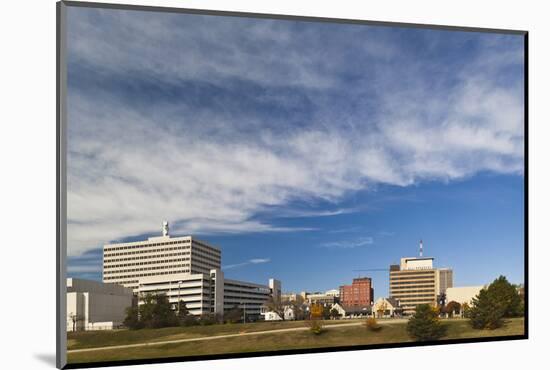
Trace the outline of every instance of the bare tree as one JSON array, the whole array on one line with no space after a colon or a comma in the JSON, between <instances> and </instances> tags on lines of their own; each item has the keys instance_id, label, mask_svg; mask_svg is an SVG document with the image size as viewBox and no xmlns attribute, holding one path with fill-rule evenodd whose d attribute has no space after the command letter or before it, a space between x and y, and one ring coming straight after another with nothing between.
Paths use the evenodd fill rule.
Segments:
<instances>
[{"instance_id":1,"label":"bare tree","mask_svg":"<svg viewBox=\"0 0 550 370\"><path fill-rule=\"evenodd\" d=\"M83 317L80 315L75 314L72 312L71 311L68 315L72 323L73 328L73 332L77 330L76 329L77 323L83 320Z\"/></svg>"},{"instance_id":2,"label":"bare tree","mask_svg":"<svg viewBox=\"0 0 550 370\"><path fill-rule=\"evenodd\" d=\"M274 299L273 297L269 297L269 298L264 304L264 305L267 309L268 310L274 312L280 316L282 320L285 320L285 316L284 314L285 308L280 299Z\"/></svg>"}]
</instances>

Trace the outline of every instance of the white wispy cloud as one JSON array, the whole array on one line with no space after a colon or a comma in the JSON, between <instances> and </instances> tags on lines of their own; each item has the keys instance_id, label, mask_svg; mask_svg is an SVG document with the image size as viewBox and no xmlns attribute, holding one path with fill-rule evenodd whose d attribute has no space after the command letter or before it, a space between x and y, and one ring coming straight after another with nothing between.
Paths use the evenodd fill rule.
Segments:
<instances>
[{"instance_id":1,"label":"white wispy cloud","mask_svg":"<svg viewBox=\"0 0 550 370\"><path fill-rule=\"evenodd\" d=\"M297 199L322 200L334 204L345 195L378 183L405 186L425 181L452 181L484 171L523 175L523 88L519 77L503 84L500 72L522 64L516 52L497 59L501 50L492 43L461 66L431 65L428 58L415 62L399 63L399 46L382 32L365 38L364 28L349 27L335 33L317 25L299 28L286 22L215 18L162 14L152 15L144 12L96 11L78 7L69 13L69 81L68 204L68 253L75 256L108 242L132 235L158 232L162 219L173 222L172 233L226 233L311 231L316 228L284 227L254 217L269 208L283 208ZM281 217L333 216L354 211L334 206L332 210L288 210ZM169 98L174 87L185 83L192 96L150 101L148 94L159 89ZM225 101L235 94L215 95L238 89L243 100ZM270 108L296 113L281 118L270 112ZM101 78L74 82L90 73ZM199 104L201 88L209 92ZM139 104L134 101L136 93L143 101ZM330 59L322 53L330 47ZM350 80L349 69L356 73ZM369 244L367 239L355 243Z\"/></svg>"},{"instance_id":2,"label":"white wispy cloud","mask_svg":"<svg viewBox=\"0 0 550 370\"><path fill-rule=\"evenodd\" d=\"M271 261L269 258L254 258L241 263L227 265L222 267L223 270L232 269L247 266L247 265L260 264L267 263Z\"/></svg>"},{"instance_id":3,"label":"white wispy cloud","mask_svg":"<svg viewBox=\"0 0 550 370\"><path fill-rule=\"evenodd\" d=\"M356 208L339 208L341 209L329 210L311 210L295 209L273 210L273 217L282 218L298 218L321 217L325 217L343 215L357 212L360 210Z\"/></svg>"},{"instance_id":4,"label":"white wispy cloud","mask_svg":"<svg viewBox=\"0 0 550 370\"><path fill-rule=\"evenodd\" d=\"M320 246L325 248L344 249L349 249L353 248L362 247L373 244L375 240L371 237L363 237L359 238L337 241L331 242L327 242L320 245Z\"/></svg>"}]
</instances>

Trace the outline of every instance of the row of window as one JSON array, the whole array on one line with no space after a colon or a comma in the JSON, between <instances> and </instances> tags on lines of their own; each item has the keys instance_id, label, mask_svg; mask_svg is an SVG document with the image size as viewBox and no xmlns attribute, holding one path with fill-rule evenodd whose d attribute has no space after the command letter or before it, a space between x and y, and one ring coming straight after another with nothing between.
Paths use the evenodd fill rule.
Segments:
<instances>
[{"instance_id":1,"label":"row of window","mask_svg":"<svg viewBox=\"0 0 550 370\"><path fill-rule=\"evenodd\" d=\"M193 245L192 250L193 254L197 254L202 255L207 258L217 258L217 259L221 258L221 252L217 251L218 252L212 252L209 250L202 248L198 248L197 246Z\"/></svg>"},{"instance_id":2,"label":"row of window","mask_svg":"<svg viewBox=\"0 0 550 370\"><path fill-rule=\"evenodd\" d=\"M435 270L428 270L424 271L415 270L411 271L393 271L395 272L390 271L390 277L395 276L420 276L433 275L435 272Z\"/></svg>"},{"instance_id":3,"label":"row of window","mask_svg":"<svg viewBox=\"0 0 550 370\"><path fill-rule=\"evenodd\" d=\"M208 245L202 243L195 240L193 240L193 244L196 245L200 246L207 249L208 250L213 251L215 253L220 254L221 252L221 251Z\"/></svg>"},{"instance_id":4,"label":"row of window","mask_svg":"<svg viewBox=\"0 0 550 370\"><path fill-rule=\"evenodd\" d=\"M188 239L190 240L183 240L166 242L156 243L143 244L127 245L115 247L104 247L104 251L111 251L129 249L140 248L151 247L162 246L180 244L184 243L188 243L192 240Z\"/></svg>"},{"instance_id":5,"label":"row of window","mask_svg":"<svg viewBox=\"0 0 550 370\"><path fill-rule=\"evenodd\" d=\"M406 291L414 289L428 289L435 290L435 286L433 285L414 285L410 286L390 286L390 290L393 291Z\"/></svg>"},{"instance_id":6,"label":"row of window","mask_svg":"<svg viewBox=\"0 0 550 370\"><path fill-rule=\"evenodd\" d=\"M161 264L174 262L189 261L190 257L185 257L187 258L181 258L165 260L159 260L143 262L128 263L115 265L104 265L104 271L107 269L135 266L142 265Z\"/></svg>"},{"instance_id":7,"label":"row of window","mask_svg":"<svg viewBox=\"0 0 550 370\"><path fill-rule=\"evenodd\" d=\"M134 285L138 286L137 285L139 281L140 280L133 280L129 281L123 281L117 282L117 284L122 285Z\"/></svg>"},{"instance_id":8,"label":"row of window","mask_svg":"<svg viewBox=\"0 0 550 370\"><path fill-rule=\"evenodd\" d=\"M247 294L261 296L269 295L270 291L245 291L239 290L225 289L224 287L224 292L234 293L239 294Z\"/></svg>"},{"instance_id":9,"label":"row of window","mask_svg":"<svg viewBox=\"0 0 550 370\"><path fill-rule=\"evenodd\" d=\"M142 256L132 257L113 259L104 259L104 263L109 263L125 261L134 260L149 259L160 258L164 258L173 256L186 255L190 255L189 251L185 252L171 253L168 253L153 255Z\"/></svg>"},{"instance_id":10,"label":"row of window","mask_svg":"<svg viewBox=\"0 0 550 370\"><path fill-rule=\"evenodd\" d=\"M186 293L186 289L182 288L181 290L177 289L168 290L164 289L160 290L154 289L156 290L147 290L141 289L140 288L139 293L143 294L152 293L163 294L167 295L171 299L179 297L188 297L197 296L199 297L205 294L207 295L210 293L206 290L203 290L201 294L201 292Z\"/></svg>"},{"instance_id":11,"label":"row of window","mask_svg":"<svg viewBox=\"0 0 550 370\"><path fill-rule=\"evenodd\" d=\"M164 270L178 268L182 267L189 266L189 264L179 264L175 265L171 265L163 266L165 265L157 266L151 266L142 268L128 269L120 270L108 271L104 271L104 275L113 274L117 274L124 273L141 271L160 270Z\"/></svg>"},{"instance_id":12,"label":"row of window","mask_svg":"<svg viewBox=\"0 0 550 370\"><path fill-rule=\"evenodd\" d=\"M205 260L201 258L197 258L193 253L191 256L193 263L193 264L200 263L207 267L214 268L219 268L220 262L220 261ZM214 266L215 267L210 267L210 266Z\"/></svg>"},{"instance_id":13,"label":"row of window","mask_svg":"<svg viewBox=\"0 0 550 370\"><path fill-rule=\"evenodd\" d=\"M391 290L391 294L395 294L412 293L426 293L431 292L435 294L435 290L433 289L416 289L412 290Z\"/></svg>"},{"instance_id":14,"label":"row of window","mask_svg":"<svg viewBox=\"0 0 550 370\"><path fill-rule=\"evenodd\" d=\"M170 285L178 285L179 283L179 281L175 280L177 281L160 282L156 282L152 283L143 284L141 285L145 287L152 286L156 286L169 284ZM208 280L198 279L193 279L191 280L182 280L181 282L182 284L193 283L201 282L208 283Z\"/></svg>"},{"instance_id":15,"label":"row of window","mask_svg":"<svg viewBox=\"0 0 550 370\"><path fill-rule=\"evenodd\" d=\"M424 279L423 280L407 281L396 281L390 282L390 286L396 286L415 285L424 285L429 284L434 285L435 283L434 279L427 279L429 280Z\"/></svg>"},{"instance_id":16,"label":"row of window","mask_svg":"<svg viewBox=\"0 0 550 370\"><path fill-rule=\"evenodd\" d=\"M135 274L122 276L104 277L104 280L114 280L130 278L141 277L152 276L170 274L184 273L188 273L190 271L188 270L180 270L178 271L167 271L163 272L149 273Z\"/></svg>"},{"instance_id":17,"label":"row of window","mask_svg":"<svg viewBox=\"0 0 550 370\"><path fill-rule=\"evenodd\" d=\"M189 249L191 247L189 246L179 246L177 247L162 248L151 250L140 250L128 252L106 253L104 253L104 258L109 257L119 256L126 255L133 255L137 254L154 253L163 252L177 250Z\"/></svg>"},{"instance_id":18,"label":"row of window","mask_svg":"<svg viewBox=\"0 0 550 370\"><path fill-rule=\"evenodd\" d=\"M415 279L409 278L394 278L390 279L390 284L407 284L428 283L435 283L435 279L434 278L424 277L420 277Z\"/></svg>"},{"instance_id":19,"label":"row of window","mask_svg":"<svg viewBox=\"0 0 550 370\"><path fill-rule=\"evenodd\" d=\"M245 297L241 296L225 295L224 293L224 299L227 300L239 300L243 301L246 300L248 305L248 301L254 301L265 302L268 297L268 295L266 295L263 297Z\"/></svg>"},{"instance_id":20,"label":"row of window","mask_svg":"<svg viewBox=\"0 0 550 370\"><path fill-rule=\"evenodd\" d=\"M405 301L409 301L417 299L434 298L435 295L433 294L410 294L412 295L407 294L405 295L399 294L397 295L391 295L395 298L398 299L402 302Z\"/></svg>"}]
</instances>

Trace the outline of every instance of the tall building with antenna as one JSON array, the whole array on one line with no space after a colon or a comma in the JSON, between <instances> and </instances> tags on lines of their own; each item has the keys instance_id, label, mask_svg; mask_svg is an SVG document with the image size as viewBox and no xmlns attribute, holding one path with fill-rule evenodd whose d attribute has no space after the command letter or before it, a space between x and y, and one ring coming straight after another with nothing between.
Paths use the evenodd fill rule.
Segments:
<instances>
[{"instance_id":1,"label":"tall building with antenna","mask_svg":"<svg viewBox=\"0 0 550 370\"><path fill-rule=\"evenodd\" d=\"M271 297L278 300L281 294L281 281L272 278L267 285L229 279L225 277L221 265L221 249L191 236L170 236L169 231L169 223L165 220L162 225L162 234L140 241L105 244L103 250L103 283L116 283L132 290L135 295L142 297L150 293L165 293L174 310L179 308L179 301L183 301L191 314L199 316L206 313L221 314L238 306L246 313L246 318L258 318L263 304Z\"/></svg>"},{"instance_id":2,"label":"tall building with antenna","mask_svg":"<svg viewBox=\"0 0 550 370\"><path fill-rule=\"evenodd\" d=\"M434 268L434 257L423 257L423 243L421 239L419 246L419 257L407 257L401 258L399 265L390 265L389 281L390 293L390 297L399 300L401 306L405 315L409 315L414 313L417 305L422 304L436 305L438 300L438 296L445 293L446 289L453 286L453 271L449 268Z\"/></svg>"}]
</instances>

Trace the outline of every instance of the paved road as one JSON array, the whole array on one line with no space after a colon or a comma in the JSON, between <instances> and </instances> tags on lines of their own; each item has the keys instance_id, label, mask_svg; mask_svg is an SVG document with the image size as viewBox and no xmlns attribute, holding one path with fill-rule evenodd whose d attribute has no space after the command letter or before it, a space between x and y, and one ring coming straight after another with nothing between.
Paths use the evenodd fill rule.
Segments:
<instances>
[{"instance_id":1,"label":"paved road","mask_svg":"<svg viewBox=\"0 0 550 370\"><path fill-rule=\"evenodd\" d=\"M309 330L309 327L299 327L293 328L277 329L262 331L238 333L204 337L190 338L174 340L141 343L133 344L110 346L98 347L72 350L68 350L67 353L76 353L96 351L138 347L154 346L159 345L188 342L213 340L218 339L255 335L259 335L288 332ZM365 324L362 322L353 322L349 323L324 325L324 328L329 329L342 327L359 326ZM392 320L382 320L378 323L382 325L390 323L402 323L408 321L405 319L394 319Z\"/></svg>"}]
</instances>

